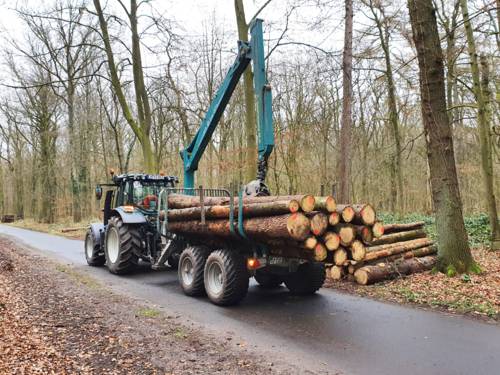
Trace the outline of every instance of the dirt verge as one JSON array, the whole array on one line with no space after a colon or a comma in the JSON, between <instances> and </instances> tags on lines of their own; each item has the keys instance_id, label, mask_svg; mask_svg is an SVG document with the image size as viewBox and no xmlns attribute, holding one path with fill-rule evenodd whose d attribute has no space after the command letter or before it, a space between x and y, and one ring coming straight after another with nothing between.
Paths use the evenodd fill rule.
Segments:
<instances>
[{"instance_id":1,"label":"dirt verge","mask_svg":"<svg viewBox=\"0 0 500 375\"><path fill-rule=\"evenodd\" d=\"M54 263L30 253L4 239L0 239L0 338L0 374L7 374L234 374L293 373L293 369L278 368L269 361L254 354L245 348L237 349L231 348L227 343L182 324L181 317L168 316L150 306L141 305L136 302L109 292L96 281L70 267Z\"/></svg>"}]
</instances>

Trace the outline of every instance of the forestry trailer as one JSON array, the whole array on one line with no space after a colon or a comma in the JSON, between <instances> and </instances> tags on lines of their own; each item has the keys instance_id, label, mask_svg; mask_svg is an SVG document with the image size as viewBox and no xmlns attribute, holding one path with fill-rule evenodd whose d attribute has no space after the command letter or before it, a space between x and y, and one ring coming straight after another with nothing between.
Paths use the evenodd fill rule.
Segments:
<instances>
[{"instance_id":1,"label":"forestry trailer","mask_svg":"<svg viewBox=\"0 0 500 375\"><path fill-rule=\"evenodd\" d=\"M274 146L274 131L272 119L272 102L271 89L266 76L262 21L256 18L251 25L251 38L249 42L239 41L237 58L229 70L193 140L181 154L184 165L184 188L176 188L178 178L171 176L137 174L113 175L111 184L103 184L96 187L96 196L99 200L103 194L103 186L113 187L106 192L103 213L103 223L91 224L85 239L85 253L88 264L92 266L106 265L111 273L120 274L128 273L141 261L148 262L155 270L167 266L178 269L179 280L184 293L191 296L206 294L213 303L220 305L229 305L237 303L246 295L250 277L254 277L262 287L275 287L284 282L290 291L299 294L312 294L322 286L325 278L325 263L312 261L299 251L288 253L286 242L272 243L258 240L259 236L251 236L246 232L252 220L247 220L247 209L262 213L277 208L280 214L295 212L296 207L287 211L289 204L272 197L263 198L263 203L256 197L269 196L269 191L265 183L267 162ZM194 173L203 154L240 78L251 61L253 66L258 128L258 168L257 179L244 186L237 197L233 197L233 190L194 188ZM255 223L266 236L266 225L274 225L283 228L282 222L275 218L267 218L267 221ZM191 221L177 223L171 218L177 214L188 215ZM209 205L210 201L224 204L218 213ZM187 207L180 205L176 199L188 201ZM210 224L209 217L224 218ZM191 232L183 226L190 225L195 230ZM272 250L273 246L281 249L277 252ZM182 227L172 231L174 225ZM243 206L253 202L250 207Z\"/></svg>"}]
</instances>

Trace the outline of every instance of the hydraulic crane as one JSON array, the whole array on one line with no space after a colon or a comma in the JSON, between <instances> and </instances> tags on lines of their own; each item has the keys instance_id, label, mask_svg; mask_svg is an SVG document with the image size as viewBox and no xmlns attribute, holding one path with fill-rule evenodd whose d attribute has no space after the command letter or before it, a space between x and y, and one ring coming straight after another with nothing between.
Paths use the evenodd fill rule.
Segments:
<instances>
[{"instance_id":1,"label":"hydraulic crane","mask_svg":"<svg viewBox=\"0 0 500 375\"><path fill-rule=\"evenodd\" d=\"M268 159L274 147L274 133L272 113L272 95L271 88L267 80L265 62L262 19L255 19L250 26L251 37L250 42L238 41L238 54L216 94L198 131L188 147L181 151L184 167L184 188L190 189L194 188L196 171L200 160L215 130L240 78L251 61L253 65L253 81L256 98L258 134L258 172L255 180L245 186L245 195L269 195L269 191L265 183Z\"/></svg>"}]
</instances>

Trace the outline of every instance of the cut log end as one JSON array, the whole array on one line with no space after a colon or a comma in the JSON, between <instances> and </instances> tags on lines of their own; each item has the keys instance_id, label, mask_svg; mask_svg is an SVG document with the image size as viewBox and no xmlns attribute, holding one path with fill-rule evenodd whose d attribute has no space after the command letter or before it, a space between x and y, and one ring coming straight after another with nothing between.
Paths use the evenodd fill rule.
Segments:
<instances>
[{"instance_id":1,"label":"cut log end","mask_svg":"<svg viewBox=\"0 0 500 375\"><path fill-rule=\"evenodd\" d=\"M287 221L287 228L288 232L292 238L297 240L301 240L301 241L306 239L310 232L310 221L304 214L296 212L290 215Z\"/></svg>"},{"instance_id":2,"label":"cut log end","mask_svg":"<svg viewBox=\"0 0 500 375\"><path fill-rule=\"evenodd\" d=\"M338 249L340 245L340 238L338 234L333 232L327 232L324 236L323 238L326 248L331 251Z\"/></svg>"},{"instance_id":3,"label":"cut log end","mask_svg":"<svg viewBox=\"0 0 500 375\"><path fill-rule=\"evenodd\" d=\"M355 240L351 245L350 249L351 249L352 260L360 261L364 259L366 254L366 249L364 245L361 241L357 240Z\"/></svg>"},{"instance_id":4,"label":"cut log end","mask_svg":"<svg viewBox=\"0 0 500 375\"><path fill-rule=\"evenodd\" d=\"M317 238L314 236L308 236L304 242L304 246L306 249L313 250L317 244L318 242Z\"/></svg>"},{"instance_id":5,"label":"cut log end","mask_svg":"<svg viewBox=\"0 0 500 375\"><path fill-rule=\"evenodd\" d=\"M307 212L311 212L314 211L315 205L315 197L311 195L306 195L301 199L300 204L300 206L303 211L307 213Z\"/></svg>"},{"instance_id":6,"label":"cut log end","mask_svg":"<svg viewBox=\"0 0 500 375\"><path fill-rule=\"evenodd\" d=\"M368 273L365 269L361 268L354 272L354 277L357 283L361 285L367 285L368 281Z\"/></svg>"},{"instance_id":7,"label":"cut log end","mask_svg":"<svg viewBox=\"0 0 500 375\"><path fill-rule=\"evenodd\" d=\"M297 200L293 199L292 201L291 199L288 205L290 212L293 213L298 212L300 209L300 204Z\"/></svg>"},{"instance_id":8,"label":"cut log end","mask_svg":"<svg viewBox=\"0 0 500 375\"><path fill-rule=\"evenodd\" d=\"M338 229L338 233L340 238L340 243L344 246L349 246L354 241L355 237L355 231L352 225L343 225Z\"/></svg>"},{"instance_id":9,"label":"cut log end","mask_svg":"<svg viewBox=\"0 0 500 375\"><path fill-rule=\"evenodd\" d=\"M321 243L317 243L317 244L314 249L314 260L318 262L324 261L327 257L327 251L325 246Z\"/></svg>"},{"instance_id":10,"label":"cut log end","mask_svg":"<svg viewBox=\"0 0 500 375\"><path fill-rule=\"evenodd\" d=\"M311 231L314 235L319 236L323 235L325 232L328 226L328 218L325 214L320 212L314 215L311 220Z\"/></svg>"},{"instance_id":11,"label":"cut log end","mask_svg":"<svg viewBox=\"0 0 500 375\"><path fill-rule=\"evenodd\" d=\"M339 280L343 277L344 273L344 271L343 267L338 266L334 265L335 266L332 266L329 272L329 275L332 280Z\"/></svg>"},{"instance_id":12,"label":"cut log end","mask_svg":"<svg viewBox=\"0 0 500 375\"><path fill-rule=\"evenodd\" d=\"M345 223L351 223L355 216L355 212L354 210L351 206L347 206L345 207L344 207L341 213L342 218Z\"/></svg>"},{"instance_id":13,"label":"cut log end","mask_svg":"<svg viewBox=\"0 0 500 375\"><path fill-rule=\"evenodd\" d=\"M333 226L337 225L340 221L340 215L336 212L331 212L329 216L329 223L332 227Z\"/></svg>"},{"instance_id":14,"label":"cut log end","mask_svg":"<svg viewBox=\"0 0 500 375\"><path fill-rule=\"evenodd\" d=\"M383 234L384 236L384 225L379 221L378 221L373 224L372 229L373 236L376 238L380 238Z\"/></svg>"},{"instance_id":15,"label":"cut log end","mask_svg":"<svg viewBox=\"0 0 500 375\"><path fill-rule=\"evenodd\" d=\"M347 260L347 252L345 249L341 248L338 249L333 252L333 258L335 265L340 266L342 266Z\"/></svg>"}]
</instances>

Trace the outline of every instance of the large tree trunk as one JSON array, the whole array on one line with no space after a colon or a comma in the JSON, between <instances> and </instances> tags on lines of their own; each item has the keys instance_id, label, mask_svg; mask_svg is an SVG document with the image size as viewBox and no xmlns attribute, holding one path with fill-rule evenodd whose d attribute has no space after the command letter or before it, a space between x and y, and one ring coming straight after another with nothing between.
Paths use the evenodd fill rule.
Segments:
<instances>
[{"instance_id":1,"label":"large tree trunk","mask_svg":"<svg viewBox=\"0 0 500 375\"><path fill-rule=\"evenodd\" d=\"M257 163L256 128L255 95L253 85L253 73L251 67L248 66L243 77L245 105L246 109L245 114L246 152L245 151L246 169L245 177L247 181L255 180L257 173ZM234 5L238 31L238 38L243 41L248 41L248 26L246 22L243 0L235 0Z\"/></svg>"},{"instance_id":2,"label":"large tree trunk","mask_svg":"<svg viewBox=\"0 0 500 375\"><path fill-rule=\"evenodd\" d=\"M352 126L352 41L353 15L352 0L345 0L345 27L344 46L342 67L343 75L343 86L342 119L340 134L340 144L339 167L338 175L339 181L339 191L338 200L342 203L347 203L350 199L350 158L351 148Z\"/></svg>"},{"instance_id":3,"label":"large tree trunk","mask_svg":"<svg viewBox=\"0 0 500 375\"><path fill-rule=\"evenodd\" d=\"M463 219L462 206L455 163L452 133L446 109L444 78L443 58L432 0L409 0L408 5L419 65L419 71L422 113L431 180L432 194L433 201L436 212L436 224L439 247L440 268L450 274L457 272L467 272L474 264L467 240L467 235Z\"/></svg>"}]
</instances>

